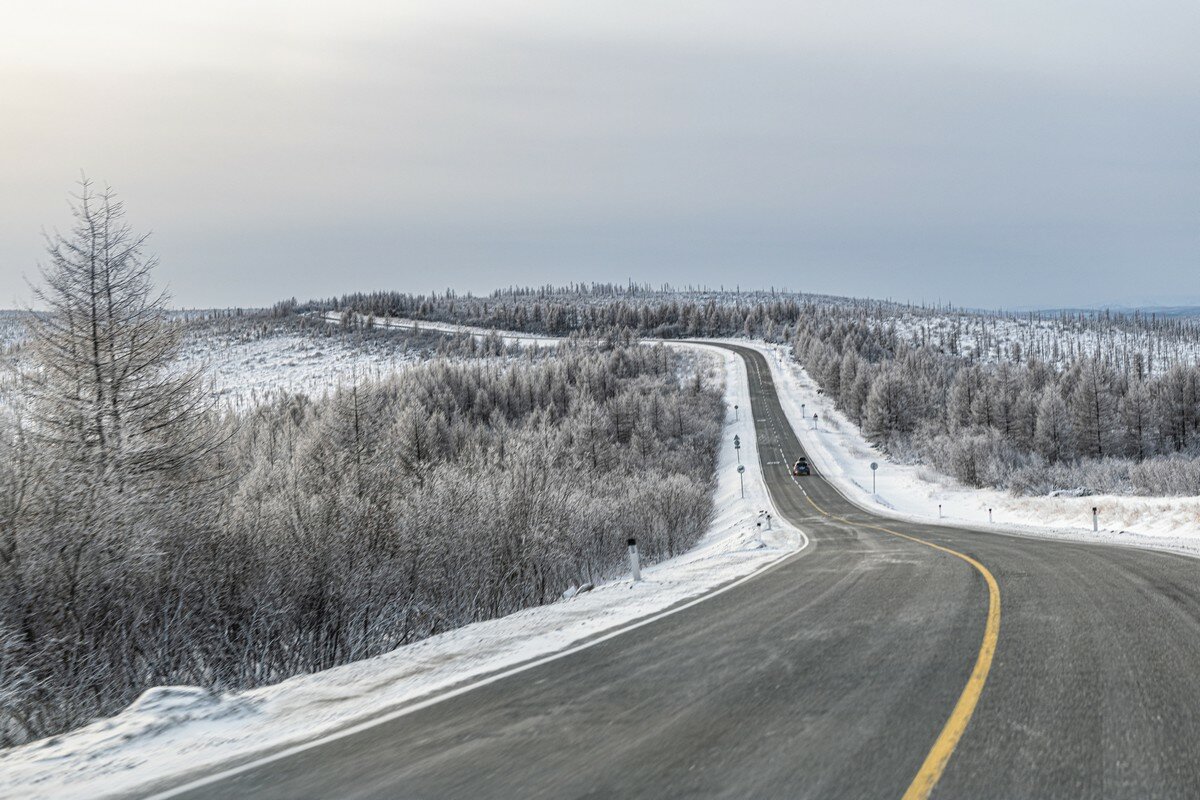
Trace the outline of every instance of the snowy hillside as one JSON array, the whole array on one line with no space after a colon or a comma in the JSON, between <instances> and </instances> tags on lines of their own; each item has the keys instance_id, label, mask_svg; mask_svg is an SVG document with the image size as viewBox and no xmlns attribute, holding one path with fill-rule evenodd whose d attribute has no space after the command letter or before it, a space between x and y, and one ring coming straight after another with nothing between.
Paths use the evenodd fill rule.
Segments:
<instances>
[{"instance_id":1,"label":"snowy hillside","mask_svg":"<svg viewBox=\"0 0 1200 800\"><path fill-rule=\"evenodd\" d=\"M182 358L184 368L203 366L218 397L239 410L285 394L301 393L322 397L340 386L367 379L378 379L420 360L424 351L410 339L396 338L357 339L334 335L316 328L305 329L269 320L229 324L218 322L193 322L189 326Z\"/></svg>"}]
</instances>

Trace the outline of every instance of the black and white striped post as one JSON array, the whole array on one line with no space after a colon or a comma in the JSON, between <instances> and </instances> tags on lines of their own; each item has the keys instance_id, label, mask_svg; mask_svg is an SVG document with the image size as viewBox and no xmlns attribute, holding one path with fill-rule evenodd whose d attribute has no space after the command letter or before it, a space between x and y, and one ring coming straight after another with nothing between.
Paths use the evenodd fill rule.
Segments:
<instances>
[{"instance_id":1,"label":"black and white striped post","mask_svg":"<svg viewBox=\"0 0 1200 800\"><path fill-rule=\"evenodd\" d=\"M637 582L641 580L639 557L635 538L629 538L627 542L633 582Z\"/></svg>"}]
</instances>

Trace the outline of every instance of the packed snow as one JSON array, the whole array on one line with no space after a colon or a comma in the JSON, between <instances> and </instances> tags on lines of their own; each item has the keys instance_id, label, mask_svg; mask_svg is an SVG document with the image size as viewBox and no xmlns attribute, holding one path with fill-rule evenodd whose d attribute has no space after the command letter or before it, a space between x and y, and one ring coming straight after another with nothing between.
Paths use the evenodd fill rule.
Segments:
<instances>
[{"instance_id":1,"label":"packed snow","mask_svg":"<svg viewBox=\"0 0 1200 800\"><path fill-rule=\"evenodd\" d=\"M72 732L0 753L0 798L92 798L152 790L156 786L243 762L258 753L302 746L329 734L444 697L451 687L503 673L596 641L689 601L698 601L711 591L753 574L802 549L808 541L802 532L784 523L772 505L762 480L750 414L734 420L733 404L749 405L744 361L727 351L719 351L725 365L727 428L719 459L714 521L707 534L691 552L644 569L642 582L618 579L586 591L577 590L559 602L460 628L398 649L386 655L250 691L218 696L196 687L160 687L149 690L124 712ZM745 497L741 498L732 439L740 433L746 470ZM765 511L773 514L772 531L763 529Z\"/></svg>"}]
</instances>

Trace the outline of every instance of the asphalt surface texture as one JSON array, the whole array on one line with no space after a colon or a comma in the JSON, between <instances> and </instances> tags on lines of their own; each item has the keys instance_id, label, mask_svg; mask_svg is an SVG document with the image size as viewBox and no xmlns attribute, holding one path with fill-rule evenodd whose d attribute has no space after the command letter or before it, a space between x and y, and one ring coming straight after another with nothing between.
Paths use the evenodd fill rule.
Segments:
<instances>
[{"instance_id":1,"label":"asphalt surface texture","mask_svg":"<svg viewBox=\"0 0 1200 800\"><path fill-rule=\"evenodd\" d=\"M712 599L607 641L363 731L184 792L186 798L566 798L581 797L962 798L1197 798L1200 790L1200 562L1183 556L1130 548L1053 541L882 519L846 501L819 473L794 480L789 465L804 454L784 415L764 358L754 350L733 347L747 363L762 471L779 512L809 535L811 545L765 573ZM990 590L985 573L994 576L998 597Z\"/></svg>"}]
</instances>

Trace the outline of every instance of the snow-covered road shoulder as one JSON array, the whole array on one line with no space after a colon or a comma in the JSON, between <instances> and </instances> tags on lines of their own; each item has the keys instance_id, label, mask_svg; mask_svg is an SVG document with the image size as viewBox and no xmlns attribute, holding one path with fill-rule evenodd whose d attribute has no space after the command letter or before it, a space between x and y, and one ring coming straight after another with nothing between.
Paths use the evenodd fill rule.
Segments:
<instances>
[{"instance_id":1,"label":"snow-covered road shoulder","mask_svg":"<svg viewBox=\"0 0 1200 800\"><path fill-rule=\"evenodd\" d=\"M643 570L643 581L615 580L562 601L451 631L377 657L250 691L218 696L194 687L161 687L151 690L124 712L76 731L0 752L0 798L91 798L142 792L168 781L225 769L266 754L304 745L397 713L414 703L433 701L498 673L521 668L681 606L772 565L807 545L805 534L787 525L772 507L761 476L751 413L741 413L735 421L733 405L749 406L745 361L726 350L703 349L720 357L725 370L727 418L719 459L714 521L704 538L690 552ZM741 436L747 495L741 498L732 438ZM773 531L766 532L758 526L763 510L773 512Z\"/></svg>"}]
</instances>

